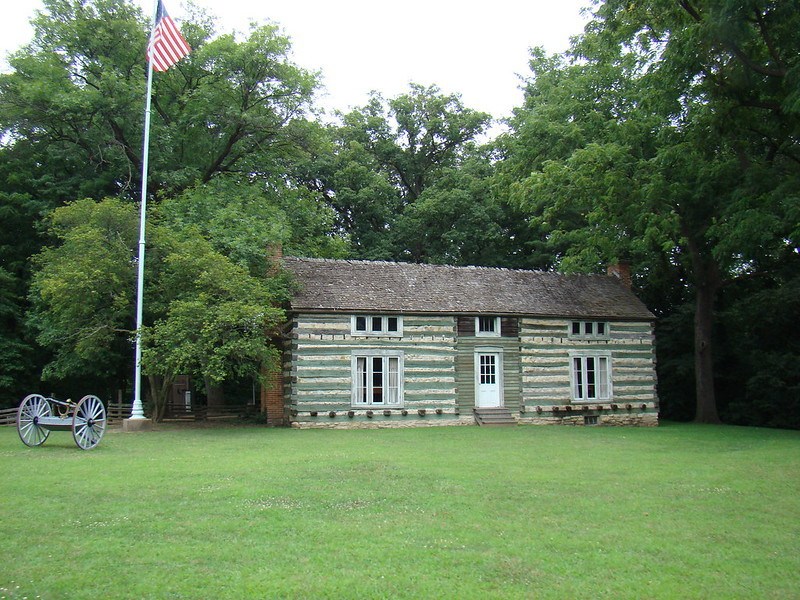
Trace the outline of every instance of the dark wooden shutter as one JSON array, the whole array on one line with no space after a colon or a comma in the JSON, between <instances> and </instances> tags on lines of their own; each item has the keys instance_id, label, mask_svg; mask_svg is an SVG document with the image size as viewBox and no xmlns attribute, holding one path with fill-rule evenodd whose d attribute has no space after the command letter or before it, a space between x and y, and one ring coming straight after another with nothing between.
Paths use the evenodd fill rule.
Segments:
<instances>
[{"instance_id":1,"label":"dark wooden shutter","mask_svg":"<svg viewBox=\"0 0 800 600\"><path fill-rule=\"evenodd\" d=\"M501 317L501 336L514 338L519 337L519 319L515 317Z\"/></svg>"},{"instance_id":2,"label":"dark wooden shutter","mask_svg":"<svg viewBox=\"0 0 800 600\"><path fill-rule=\"evenodd\" d=\"M475 337L475 317L470 317L462 316L458 318L457 326L458 336L461 337Z\"/></svg>"}]
</instances>

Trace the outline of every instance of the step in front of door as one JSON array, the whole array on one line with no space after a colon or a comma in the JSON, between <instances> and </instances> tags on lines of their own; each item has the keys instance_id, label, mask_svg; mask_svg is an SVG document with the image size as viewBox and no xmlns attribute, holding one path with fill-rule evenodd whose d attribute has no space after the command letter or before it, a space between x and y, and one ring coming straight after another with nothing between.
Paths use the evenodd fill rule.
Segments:
<instances>
[{"instance_id":1,"label":"step in front of door","mask_svg":"<svg viewBox=\"0 0 800 600\"><path fill-rule=\"evenodd\" d=\"M475 408L474 411L476 422L479 426L516 426L517 422L508 409L500 407L501 408Z\"/></svg>"}]
</instances>

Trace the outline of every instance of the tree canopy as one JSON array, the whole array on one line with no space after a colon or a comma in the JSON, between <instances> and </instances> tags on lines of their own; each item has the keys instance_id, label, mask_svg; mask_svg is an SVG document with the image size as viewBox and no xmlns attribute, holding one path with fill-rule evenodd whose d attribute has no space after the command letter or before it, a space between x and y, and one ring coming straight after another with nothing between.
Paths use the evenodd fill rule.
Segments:
<instances>
[{"instance_id":1,"label":"tree canopy","mask_svg":"<svg viewBox=\"0 0 800 600\"><path fill-rule=\"evenodd\" d=\"M416 84L391 99L374 91L363 105L324 123L314 115L318 75L292 63L289 38L275 25L254 25L244 36L216 32L213 18L195 9L179 24L194 52L154 80L144 359L151 375L165 381L178 372L191 373L211 383L260 375L262 365L276 359L267 339L281 316L277 307L289 291L268 255L279 243L288 254L596 272L612 262L630 262L636 291L656 315L659 386L662 416L800 428L800 321L796 298L800 277L800 11L797 1L751 0L605 0L594 3L592 19L566 52L551 56L533 48L524 99L497 140L487 139L493 116L468 108L459 95ZM31 42L10 57L11 72L0 75L0 219L0 400L8 403L43 372L53 382L88 376L123 388L130 375L138 189L140 184L148 22L130 0L44 0Z\"/></svg>"},{"instance_id":2,"label":"tree canopy","mask_svg":"<svg viewBox=\"0 0 800 600\"><path fill-rule=\"evenodd\" d=\"M800 81L793 75L800 66L797 37L791 33L799 14L786 3L670 2L656 0L634 4L609 0L598 7L595 18L568 55L549 58L535 51L524 107L516 112L505 146L507 159L503 167L512 198L532 215L532 222L547 234L564 267L594 270L607 261L633 260L642 286L683 284L694 301L694 371L696 383L696 421L718 421L714 374L715 310L721 288L743 278L770 277L778 266L797 261L800 166L800 112L796 103ZM671 313L677 306L660 307Z\"/></svg>"}]
</instances>

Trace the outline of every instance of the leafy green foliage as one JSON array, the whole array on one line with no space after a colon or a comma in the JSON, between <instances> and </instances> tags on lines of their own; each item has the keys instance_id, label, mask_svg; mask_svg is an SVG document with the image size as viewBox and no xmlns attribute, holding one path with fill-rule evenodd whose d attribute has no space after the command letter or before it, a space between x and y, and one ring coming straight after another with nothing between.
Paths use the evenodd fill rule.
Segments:
<instances>
[{"instance_id":1,"label":"leafy green foliage","mask_svg":"<svg viewBox=\"0 0 800 600\"><path fill-rule=\"evenodd\" d=\"M797 254L787 254L767 272L742 278L723 290L721 295L720 328L725 343L721 344L720 361L723 375L720 384L727 402L722 403L722 412L726 419L738 424L750 424L759 426L800 428L800 318L800 276L800 261Z\"/></svg>"},{"instance_id":2,"label":"leafy green foliage","mask_svg":"<svg viewBox=\"0 0 800 600\"><path fill-rule=\"evenodd\" d=\"M0 211L8 227L0 238L0 267L10 287L3 291L0 342L9 369L0 375L0 395L8 382L25 374L24 360L34 350L21 325L27 295L31 303L29 320L39 344L55 354L44 372L49 379L93 376L123 382L129 377L130 348L136 248L131 237L139 229L133 208L105 198L132 199L140 195L147 38L150 24L131 0L47 0L34 20L34 39L10 58L11 72L0 76L0 131L5 139L0 151L0 174L5 188ZM342 255L344 243L331 233L333 215L318 196L295 182L294 165L315 142L318 129L306 121L318 76L299 68L289 59L290 41L273 25L252 27L243 37L216 34L212 18L193 8L190 19L179 24L194 51L175 67L154 77L149 175L150 200L177 203L162 213L165 231L153 226L148 258L146 318L151 324L169 311L169 300L158 286L165 259L175 249L170 238L211 240L222 258L206 255L210 263L232 261L249 276L266 277L270 268L265 256L269 245L283 242L288 250L327 256ZM37 220L57 207L64 207L47 220L48 241L38 235ZM34 264L35 278L30 280L28 258L40 252ZM275 293L275 302L285 295L285 281Z\"/></svg>"},{"instance_id":3,"label":"leafy green foliage","mask_svg":"<svg viewBox=\"0 0 800 600\"><path fill-rule=\"evenodd\" d=\"M11 404L17 401L38 377L38 370L41 366L35 342L24 324L24 313L27 308L26 287L30 270L26 259L39 248L40 236L34 227L42 209L42 203L35 201L25 194L10 192L0 192L0 222L4 223L0 231L0 405Z\"/></svg>"},{"instance_id":4,"label":"leafy green foliage","mask_svg":"<svg viewBox=\"0 0 800 600\"><path fill-rule=\"evenodd\" d=\"M662 284L683 286L694 299L694 370L698 421L717 421L713 368L713 310L721 288L744 276L769 272L778 257L799 247L796 215L800 209L800 113L784 110L796 93L798 83L791 74L799 59L797 36L789 33L798 23L797 11L772 2L733 3L720 1L674 3L660 0L634 3L610 0L598 6L595 17L568 56L546 58L541 51L533 51L525 106L511 119L512 133L500 143L507 157L500 170L510 200L529 213L531 226L543 234L562 268L595 271L619 259L633 262L636 281L643 286ZM681 312L684 293L675 294L666 287L661 294L679 302L672 306L659 302L660 313ZM652 289L644 293L655 299L659 294Z\"/></svg>"},{"instance_id":5,"label":"leafy green foliage","mask_svg":"<svg viewBox=\"0 0 800 600\"><path fill-rule=\"evenodd\" d=\"M279 307L287 299L291 284L269 257L269 248L286 241L301 246L304 242L292 233L293 222L303 223L299 236L324 224L324 219L314 224L313 205L296 205L297 211L309 213L303 217L289 216L257 186L218 183L197 186L159 205L149 227L145 285L144 371L168 381L177 374L191 374L212 384L243 377L260 378L264 368L275 365L277 358L271 341L284 314ZM55 242L36 256L29 321L36 331L38 342L55 354L44 373L45 378L56 379L91 374L101 378L123 380L129 377L134 321L138 217L135 205L111 198L98 202L87 199L56 209L49 220L49 232Z\"/></svg>"},{"instance_id":6,"label":"leafy green foliage","mask_svg":"<svg viewBox=\"0 0 800 600\"><path fill-rule=\"evenodd\" d=\"M525 230L513 208L497 199L490 185L495 159L490 148L479 146L478 141L491 122L490 116L465 107L459 96L442 94L438 88L411 84L409 92L388 100L374 92L366 105L341 116L341 125L331 129L331 148L314 162L316 188L324 191L327 201L336 213L338 228L348 236L355 256L359 258L461 264L506 265L519 263Z\"/></svg>"},{"instance_id":7,"label":"leafy green foliage","mask_svg":"<svg viewBox=\"0 0 800 600\"><path fill-rule=\"evenodd\" d=\"M168 300L166 312L143 332L143 365L147 372L169 377L178 374L192 374L218 384L229 378L258 375L263 365L275 363L276 352L269 342L268 334L274 331L283 317L282 311L274 307L275 301L264 280L251 277L246 270L212 249L211 244L200 236L188 235L186 240L174 244L165 258L159 287Z\"/></svg>"},{"instance_id":8,"label":"leafy green foliage","mask_svg":"<svg viewBox=\"0 0 800 600\"><path fill-rule=\"evenodd\" d=\"M32 310L30 320L37 333L37 342L53 351L55 357L42 374L46 378L57 378L76 373L110 376L117 375L122 357L131 348L127 342L133 328L131 317L133 308L136 276L134 254L138 221L134 206L111 199L98 203L88 199L75 202L55 211L49 221L49 232L58 242L57 246L45 248L35 259L36 268L31 285Z\"/></svg>"},{"instance_id":9,"label":"leafy green foliage","mask_svg":"<svg viewBox=\"0 0 800 600\"><path fill-rule=\"evenodd\" d=\"M139 9L127 0L45 0L45 8L35 20L35 38L31 44L11 57L12 72L0 77L0 129L14 140L8 151L39 163L37 189L51 187L47 196L55 203L81 197L136 196L141 184L142 109L144 105L147 33L150 28ZM154 80L149 178L149 189L170 195L223 173L235 172L279 182L285 159L296 153L305 126L304 116L317 83L316 76L299 68L289 61L290 42L273 26L254 27L243 42L231 35L215 36L211 21L200 12L189 22L180 24L194 51L176 67L158 75Z\"/></svg>"}]
</instances>

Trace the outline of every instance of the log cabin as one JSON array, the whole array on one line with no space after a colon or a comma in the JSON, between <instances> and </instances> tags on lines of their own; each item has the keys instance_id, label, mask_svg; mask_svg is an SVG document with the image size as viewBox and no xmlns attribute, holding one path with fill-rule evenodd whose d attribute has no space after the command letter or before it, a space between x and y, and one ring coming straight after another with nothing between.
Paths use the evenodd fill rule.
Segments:
<instances>
[{"instance_id":1,"label":"log cabin","mask_svg":"<svg viewBox=\"0 0 800 600\"><path fill-rule=\"evenodd\" d=\"M606 275L569 274L496 268L282 257L282 264L295 280L296 290L288 307L283 346L283 370L261 397L269 422L300 428L353 428L532 424L657 426L658 408L653 315L631 290L629 271L617 266Z\"/></svg>"}]
</instances>

